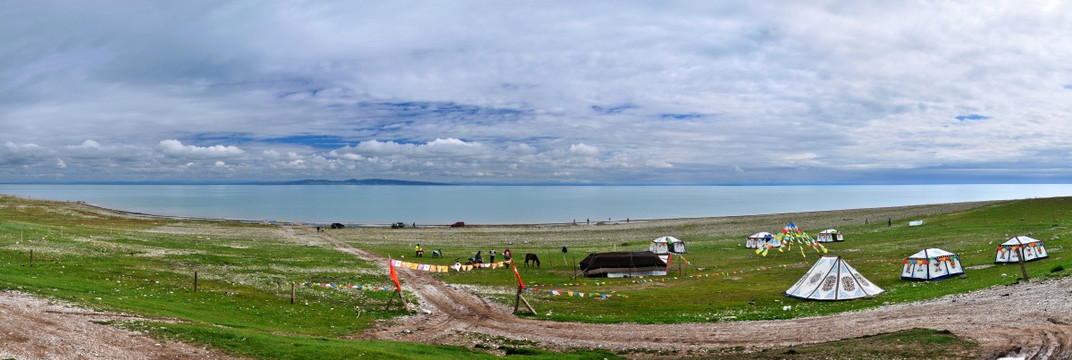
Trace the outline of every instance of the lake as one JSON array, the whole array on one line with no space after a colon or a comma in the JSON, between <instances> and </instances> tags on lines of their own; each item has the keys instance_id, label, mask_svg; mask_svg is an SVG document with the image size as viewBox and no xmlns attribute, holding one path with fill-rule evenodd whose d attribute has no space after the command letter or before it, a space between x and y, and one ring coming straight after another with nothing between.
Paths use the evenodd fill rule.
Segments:
<instances>
[{"instance_id":1,"label":"lake","mask_svg":"<svg viewBox=\"0 0 1072 360\"><path fill-rule=\"evenodd\" d=\"M85 202L103 207L158 215L315 223L332 223L380 225L396 222L416 223L420 225L448 224L458 221L475 224L534 224L637 219L684 218L794 212L1061 196L1072 196L1072 184L908 185L730 186L476 186L462 185L430 186L368 185L0 185L0 193L31 198Z\"/></svg>"}]
</instances>

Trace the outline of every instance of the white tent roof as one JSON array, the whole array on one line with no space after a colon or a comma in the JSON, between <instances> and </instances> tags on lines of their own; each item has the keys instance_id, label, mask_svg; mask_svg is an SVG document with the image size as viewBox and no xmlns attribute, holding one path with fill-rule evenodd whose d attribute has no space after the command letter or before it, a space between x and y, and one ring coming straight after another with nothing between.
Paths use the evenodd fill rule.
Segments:
<instances>
[{"instance_id":1,"label":"white tent roof","mask_svg":"<svg viewBox=\"0 0 1072 360\"><path fill-rule=\"evenodd\" d=\"M785 296L811 300L848 300L866 297L872 297L885 291L868 280L838 256L824 256L816 262L808 272L794 285L786 291Z\"/></svg>"},{"instance_id":2,"label":"white tent roof","mask_svg":"<svg viewBox=\"0 0 1072 360\"><path fill-rule=\"evenodd\" d=\"M677 243L682 243L682 241L672 236L663 236L652 240L652 242L659 243L664 243L671 242L676 244Z\"/></svg>"},{"instance_id":3,"label":"white tent roof","mask_svg":"<svg viewBox=\"0 0 1072 360\"><path fill-rule=\"evenodd\" d=\"M928 248L914 254L908 257L908 259L925 259L941 257L948 256L956 256L952 253L938 248Z\"/></svg>"},{"instance_id":4,"label":"white tent roof","mask_svg":"<svg viewBox=\"0 0 1072 360\"><path fill-rule=\"evenodd\" d=\"M839 233L839 231L835 229L828 229L820 232L821 233Z\"/></svg>"},{"instance_id":5,"label":"white tent roof","mask_svg":"<svg viewBox=\"0 0 1072 360\"><path fill-rule=\"evenodd\" d=\"M768 237L773 237L773 234L772 234L768 232L760 232L750 236L749 238L762 239Z\"/></svg>"},{"instance_id":6,"label":"white tent roof","mask_svg":"<svg viewBox=\"0 0 1072 360\"><path fill-rule=\"evenodd\" d=\"M1001 245L1006 246L1022 245L1025 244L1038 242L1041 241L1027 236L1016 236L1001 244Z\"/></svg>"}]
</instances>

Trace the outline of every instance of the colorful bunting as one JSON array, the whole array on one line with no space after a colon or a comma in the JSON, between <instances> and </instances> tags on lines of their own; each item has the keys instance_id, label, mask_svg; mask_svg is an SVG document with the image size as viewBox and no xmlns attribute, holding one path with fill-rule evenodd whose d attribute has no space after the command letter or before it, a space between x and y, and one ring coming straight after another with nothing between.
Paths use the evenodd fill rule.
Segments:
<instances>
[{"instance_id":1,"label":"colorful bunting","mask_svg":"<svg viewBox=\"0 0 1072 360\"><path fill-rule=\"evenodd\" d=\"M285 282L284 285L293 285L301 287L316 287L323 288L346 289L351 289L373 291L388 291L395 290L388 287L365 285L346 285L334 283L301 282Z\"/></svg>"}]
</instances>

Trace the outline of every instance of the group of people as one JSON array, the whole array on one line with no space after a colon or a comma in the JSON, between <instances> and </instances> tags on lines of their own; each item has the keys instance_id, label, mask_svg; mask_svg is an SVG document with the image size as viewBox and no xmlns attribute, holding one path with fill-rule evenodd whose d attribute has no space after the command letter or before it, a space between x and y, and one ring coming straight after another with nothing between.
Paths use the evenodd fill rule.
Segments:
<instances>
[{"instance_id":1,"label":"group of people","mask_svg":"<svg viewBox=\"0 0 1072 360\"><path fill-rule=\"evenodd\" d=\"M484 263L483 258L482 251L477 251L476 254L468 259L471 263ZM507 248L502 251L502 255L505 261L509 261L512 259L513 255L510 249ZM414 248L416 257L423 257L424 250L418 242ZM495 262L495 258L497 254L495 249L491 248L488 253L489 257L488 262L491 263ZM438 250L434 250L432 255L440 255Z\"/></svg>"},{"instance_id":2,"label":"group of people","mask_svg":"<svg viewBox=\"0 0 1072 360\"><path fill-rule=\"evenodd\" d=\"M478 251L474 256L468 259L473 263L484 263L482 253L482 251ZM502 254L505 261L510 261L512 258L512 252L508 248L503 250ZM496 253L496 249L490 249L488 262L491 263L495 262Z\"/></svg>"}]
</instances>

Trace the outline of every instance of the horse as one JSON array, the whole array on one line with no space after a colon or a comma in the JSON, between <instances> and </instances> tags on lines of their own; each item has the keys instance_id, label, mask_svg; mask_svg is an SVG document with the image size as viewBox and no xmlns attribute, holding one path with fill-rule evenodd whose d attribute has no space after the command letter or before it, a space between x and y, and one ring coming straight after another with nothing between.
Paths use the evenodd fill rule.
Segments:
<instances>
[{"instance_id":1,"label":"horse","mask_svg":"<svg viewBox=\"0 0 1072 360\"><path fill-rule=\"evenodd\" d=\"M524 266L529 266L530 261L534 263L536 267L540 267L540 261L537 255L532 253L528 253L525 256Z\"/></svg>"},{"instance_id":2,"label":"horse","mask_svg":"<svg viewBox=\"0 0 1072 360\"><path fill-rule=\"evenodd\" d=\"M442 256L442 253L440 249L433 249L432 254L433 257L437 258Z\"/></svg>"}]
</instances>

